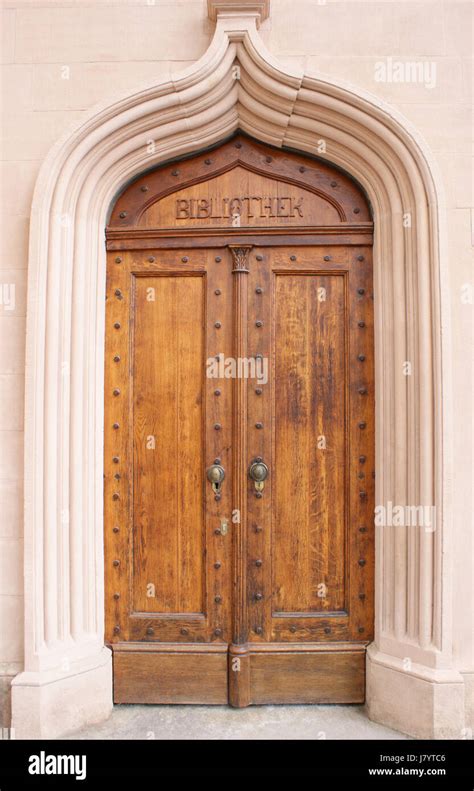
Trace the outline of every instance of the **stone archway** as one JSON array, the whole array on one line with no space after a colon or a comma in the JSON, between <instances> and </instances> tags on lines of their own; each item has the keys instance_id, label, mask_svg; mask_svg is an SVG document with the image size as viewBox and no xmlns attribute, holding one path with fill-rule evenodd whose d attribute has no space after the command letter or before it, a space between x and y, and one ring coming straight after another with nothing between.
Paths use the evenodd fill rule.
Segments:
<instances>
[{"instance_id":1,"label":"stone archway","mask_svg":"<svg viewBox=\"0 0 474 791\"><path fill-rule=\"evenodd\" d=\"M207 52L195 65L175 78L96 110L72 134L57 143L44 162L36 185L31 221L27 347L25 493L25 670L13 681L13 723L18 737L51 737L107 716L112 707L110 653L103 643L102 466L104 303L105 257L104 228L113 197L141 171L221 141L239 128L263 142L316 154L351 173L365 189L373 206L376 229L374 268L376 303L377 503L406 506L436 506L433 529L403 526L378 528L376 564L376 639L369 650L367 698L370 717L420 737L457 736L463 726L464 694L462 675L453 667L451 625L451 532L448 484L451 476L449 374L443 348L449 328L448 304L443 301L440 280L446 278L442 205L431 159L421 140L396 113L371 97L337 84L282 68L263 45L256 29L264 3L240 3L210 2L217 19L215 36ZM411 363L411 375L406 376L405 363Z\"/></svg>"}]
</instances>

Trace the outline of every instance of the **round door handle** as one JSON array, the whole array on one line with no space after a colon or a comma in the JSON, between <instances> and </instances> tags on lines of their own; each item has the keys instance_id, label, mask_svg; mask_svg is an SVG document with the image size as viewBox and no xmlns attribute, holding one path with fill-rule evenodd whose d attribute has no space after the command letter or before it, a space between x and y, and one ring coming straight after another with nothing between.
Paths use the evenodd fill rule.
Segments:
<instances>
[{"instance_id":1,"label":"round door handle","mask_svg":"<svg viewBox=\"0 0 474 791\"><path fill-rule=\"evenodd\" d=\"M206 473L207 477L213 488L214 492L218 493L221 487L223 481L225 477L225 470L221 465L217 464L213 464L207 469Z\"/></svg>"},{"instance_id":2,"label":"round door handle","mask_svg":"<svg viewBox=\"0 0 474 791\"><path fill-rule=\"evenodd\" d=\"M269 471L268 466L262 461L254 461L251 465L249 469L249 475L251 479L257 483L263 483L266 479L268 475Z\"/></svg>"}]
</instances>

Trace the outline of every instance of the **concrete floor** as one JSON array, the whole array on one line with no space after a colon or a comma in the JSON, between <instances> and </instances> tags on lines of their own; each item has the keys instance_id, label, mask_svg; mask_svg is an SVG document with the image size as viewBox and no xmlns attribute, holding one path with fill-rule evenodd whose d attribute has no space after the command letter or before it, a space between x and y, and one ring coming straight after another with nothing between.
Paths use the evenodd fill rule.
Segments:
<instances>
[{"instance_id":1,"label":"concrete floor","mask_svg":"<svg viewBox=\"0 0 474 791\"><path fill-rule=\"evenodd\" d=\"M410 737L370 721L365 712L364 706L355 705L281 706L259 706L242 709L220 706L209 706L117 705L106 722L77 731L68 738L75 739L156 739L160 740L189 739L213 740L304 739L404 740Z\"/></svg>"}]
</instances>

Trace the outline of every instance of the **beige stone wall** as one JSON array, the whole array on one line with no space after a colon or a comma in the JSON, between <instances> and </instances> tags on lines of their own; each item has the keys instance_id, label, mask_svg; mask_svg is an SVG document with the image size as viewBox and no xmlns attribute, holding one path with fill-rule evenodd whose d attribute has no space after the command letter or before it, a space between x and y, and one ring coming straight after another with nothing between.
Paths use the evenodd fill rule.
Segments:
<instances>
[{"instance_id":1,"label":"beige stone wall","mask_svg":"<svg viewBox=\"0 0 474 791\"><path fill-rule=\"evenodd\" d=\"M33 187L43 157L54 141L96 104L153 84L195 61L207 49L214 27L207 17L206 0L3 0L2 85L2 232L0 326L0 672L7 679L22 667L22 442L28 219ZM364 89L391 103L417 128L432 149L444 183L449 236L450 282L446 284L452 308L452 351L454 411L453 438L457 472L452 484L453 514L455 525L454 625L457 660L460 670L473 670L472 646L468 637L472 632L472 508L472 447L470 411L472 392L469 346L472 333L472 295L469 303L467 284L472 284L472 198L470 190L471 84L472 51L470 3L453 0L414 2L378 2L298 0L272 0L271 18L262 25L260 33L269 50L287 64L298 63L309 73L318 72ZM400 64L424 70L424 81L380 81L383 67L395 77Z\"/></svg>"}]
</instances>

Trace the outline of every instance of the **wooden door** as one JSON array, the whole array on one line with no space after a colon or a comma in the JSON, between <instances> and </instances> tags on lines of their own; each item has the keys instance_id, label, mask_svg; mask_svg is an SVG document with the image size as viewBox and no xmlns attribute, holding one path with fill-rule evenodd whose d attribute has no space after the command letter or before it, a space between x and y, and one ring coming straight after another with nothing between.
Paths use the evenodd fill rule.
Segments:
<instances>
[{"instance_id":1,"label":"wooden door","mask_svg":"<svg viewBox=\"0 0 474 791\"><path fill-rule=\"evenodd\" d=\"M105 381L105 490L106 637L114 656L114 698L116 702L265 704L363 701L365 652L373 630L373 552L374 452L372 226L368 204L357 186L346 176L317 161L266 147L240 136L213 151L164 166L132 183L116 202L107 231L108 252ZM224 480L213 485L209 479L224 472Z\"/></svg>"}]
</instances>

